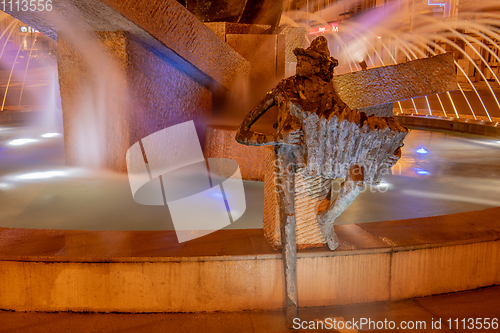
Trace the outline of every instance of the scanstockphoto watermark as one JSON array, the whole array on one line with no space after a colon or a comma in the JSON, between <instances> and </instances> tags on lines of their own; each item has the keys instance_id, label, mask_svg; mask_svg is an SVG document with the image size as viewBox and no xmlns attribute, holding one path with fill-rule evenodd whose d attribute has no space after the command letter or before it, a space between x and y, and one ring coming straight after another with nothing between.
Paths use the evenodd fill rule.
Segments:
<instances>
[{"instance_id":1,"label":"scanstockphoto watermark","mask_svg":"<svg viewBox=\"0 0 500 333\"><path fill-rule=\"evenodd\" d=\"M369 318L364 318L345 320L342 318L326 318L322 320L303 321L299 318L294 318L293 323L293 329L306 329L317 330L321 329L334 330L347 330L356 332L360 330L426 330L428 326L427 321L402 321L398 323L394 321L386 319L382 320L373 320ZM434 327L438 325L433 320L430 326Z\"/></svg>"},{"instance_id":2,"label":"scanstockphoto watermark","mask_svg":"<svg viewBox=\"0 0 500 333\"><path fill-rule=\"evenodd\" d=\"M445 319L441 318L426 320L408 320L396 321L385 318L382 320L373 320L370 318L363 318L346 320L342 317L336 318L326 318L323 320L313 320L309 321L294 317L293 324L293 329L312 330L333 330L353 332L357 332L365 330L410 330L427 331L447 329L458 330L458 329L469 330L497 330L499 327L498 318L449 318Z\"/></svg>"},{"instance_id":3,"label":"scanstockphoto watermark","mask_svg":"<svg viewBox=\"0 0 500 333\"><path fill-rule=\"evenodd\" d=\"M141 139L130 147L126 155L127 167L131 191L134 201L143 205L167 205L173 223L179 243L191 240L221 229L233 223L243 215L246 209L246 204L243 183L238 163L234 160L223 158L209 158L205 160L193 121L189 121L166 128Z\"/></svg>"},{"instance_id":4,"label":"scanstockphoto watermark","mask_svg":"<svg viewBox=\"0 0 500 333\"><path fill-rule=\"evenodd\" d=\"M402 167L398 164L394 165L389 163L374 163L356 164L355 169L352 164L342 163L308 163L307 165L303 163L290 163L285 165L276 159L274 166L276 177L280 177L285 180L275 185L281 187L285 191L290 191L294 185L287 180L288 175L295 174L295 182L298 174L307 183L313 184L317 182L317 177L329 179L334 183L342 184L348 178L349 172L353 182L350 186L364 186L361 192L370 192L374 193L379 192L383 193L389 190L390 186L386 182L382 180L385 175L402 175Z\"/></svg>"}]
</instances>

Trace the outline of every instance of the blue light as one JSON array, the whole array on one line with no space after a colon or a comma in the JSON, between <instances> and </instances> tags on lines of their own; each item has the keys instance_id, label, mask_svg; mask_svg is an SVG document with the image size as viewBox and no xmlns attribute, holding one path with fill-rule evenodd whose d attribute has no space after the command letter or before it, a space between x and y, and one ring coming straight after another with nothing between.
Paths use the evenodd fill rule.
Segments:
<instances>
[{"instance_id":1,"label":"blue light","mask_svg":"<svg viewBox=\"0 0 500 333\"><path fill-rule=\"evenodd\" d=\"M445 6L445 3L434 0L428 0L428 5L439 5L441 7Z\"/></svg>"},{"instance_id":2,"label":"blue light","mask_svg":"<svg viewBox=\"0 0 500 333\"><path fill-rule=\"evenodd\" d=\"M420 154L425 154L429 153L427 149L426 151L426 149L422 147L416 150L416 152Z\"/></svg>"},{"instance_id":3,"label":"blue light","mask_svg":"<svg viewBox=\"0 0 500 333\"><path fill-rule=\"evenodd\" d=\"M418 168L415 168L415 172L420 175L429 175L430 173L426 170Z\"/></svg>"},{"instance_id":4,"label":"blue light","mask_svg":"<svg viewBox=\"0 0 500 333\"><path fill-rule=\"evenodd\" d=\"M223 197L222 193L218 192L214 192L210 193L210 196L216 198L223 198Z\"/></svg>"}]
</instances>

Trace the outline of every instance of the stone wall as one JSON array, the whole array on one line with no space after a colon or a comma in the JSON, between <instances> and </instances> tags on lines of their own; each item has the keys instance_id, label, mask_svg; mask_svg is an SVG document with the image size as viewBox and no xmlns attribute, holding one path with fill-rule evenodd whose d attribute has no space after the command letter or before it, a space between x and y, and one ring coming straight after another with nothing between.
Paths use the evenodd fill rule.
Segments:
<instances>
[{"instance_id":1,"label":"stone wall","mask_svg":"<svg viewBox=\"0 0 500 333\"><path fill-rule=\"evenodd\" d=\"M82 55L82 50L71 42L63 38L59 37L58 66L63 115L66 161L68 165L99 167L103 166L118 171L126 171L125 156L126 152L131 145L146 136L163 128L194 119L201 142L205 137L205 122L212 114L212 95L210 90L167 62L158 54L150 51L139 41L126 32L102 32L97 34L111 65L103 68ZM98 72L115 66L109 73L113 78L107 78L105 74Z\"/></svg>"}]
</instances>

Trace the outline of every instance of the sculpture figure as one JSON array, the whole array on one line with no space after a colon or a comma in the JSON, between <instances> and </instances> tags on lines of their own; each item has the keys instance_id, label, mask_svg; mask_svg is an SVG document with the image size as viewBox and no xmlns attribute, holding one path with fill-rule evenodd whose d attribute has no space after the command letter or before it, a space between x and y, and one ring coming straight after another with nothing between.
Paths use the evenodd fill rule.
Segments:
<instances>
[{"instance_id":1,"label":"sculpture figure","mask_svg":"<svg viewBox=\"0 0 500 333\"><path fill-rule=\"evenodd\" d=\"M376 184L380 182L382 174L400 158L402 142L408 131L391 117L366 116L363 112L352 110L339 98L332 81L334 69L338 64L337 60L330 56L326 38L321 36L314 40L307 49L298 48L294 50L297 60L296 75L283 80L261 100L257 107L248 114L237 131L236 140L244 145L274 145L277 179L277 188L280 211L280 229L285 277L287 324L290 328L291 322L297 315L296 264L297 256L294 203L294 176L298 171L307 176L320 176L333 181L340 178L344 179L336 198L331 199L326 210L317 213L317 222L326 243L331 250L337 249L339 243L334 231L334 221L357 197L363 188L363 183ZM275 134L265 134L251 131L251 126L274 105L278 107L278 116ZM331 190L332 181L327 183Z\"/></svg>"}]
</instances>

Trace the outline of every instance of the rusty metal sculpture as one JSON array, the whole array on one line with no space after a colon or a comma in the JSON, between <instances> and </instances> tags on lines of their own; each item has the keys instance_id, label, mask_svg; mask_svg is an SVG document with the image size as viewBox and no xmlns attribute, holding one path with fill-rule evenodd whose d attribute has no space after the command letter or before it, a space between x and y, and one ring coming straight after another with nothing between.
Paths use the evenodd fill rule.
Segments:
<instances>
[{"instance_id":1,"label":"rusty metal sculpture","mask_svg":"<svg viewBox=\"0 0 500 333\"><path fill-rule=\"evenodd\" d=\"M363 183L376 184L380 182L382 174L399 160L404 139L408 131L391 117L366 116L365 113L350 109L339 97L332 82L334 67L338 65L338 61L330 56L326 38L321 36L315 39L307 49L296 48L293 53L297 56L297 66L296 75L282 81L260 101L257 107L248 114L239 128L235 138L238 142L247 145L274 145L277 185L280 210L280 225L286 293L286 326L291 327L293 319L298 316L296 274L297 250L294 198L295 192L295 173L300 172L307 176L319 176L333 181L340 178L344 179L337 197L331 199L326 210L317 213L317 223L328 246L332 250L336 249L339 243L334 231L334 220L357 198L363 187ZM251 126L274 105L278 107L278 120L275 125L276 133L268 135L251 131ZM332 182L324 182L330 189Z\"/></svg>"}]
</instances>

